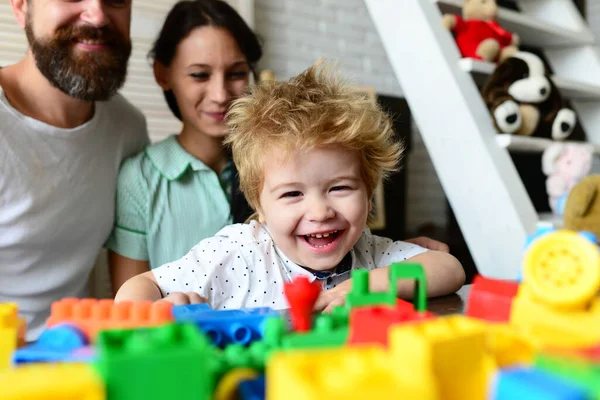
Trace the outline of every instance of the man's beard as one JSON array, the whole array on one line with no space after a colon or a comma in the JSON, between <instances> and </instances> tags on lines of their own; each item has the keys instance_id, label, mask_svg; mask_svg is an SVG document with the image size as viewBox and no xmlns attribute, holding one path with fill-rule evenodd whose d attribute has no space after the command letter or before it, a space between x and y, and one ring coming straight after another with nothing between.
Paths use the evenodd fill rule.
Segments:
<instances>
[{"instance_id":1,"label":"man's beard","mask_svg":"<svg viewBox=\"0 0 600 400\"><path fill-rule=\"evenodd\" d=\"M114 95L123 84L127 74L127 63L131 53L131 43L128 38L124 38L117 32L106 27L100 28L94 28L87 26L70 26L59 28L51 39L39 39L34 36L30 16L28 15L25 30L36 65L43 75L57 88L69 96L86 101L98 101L107 100ZM75 44L84 40L95 40L100 41L108 48L95 51L76 51Z\"/></svg>"}]
</instances>

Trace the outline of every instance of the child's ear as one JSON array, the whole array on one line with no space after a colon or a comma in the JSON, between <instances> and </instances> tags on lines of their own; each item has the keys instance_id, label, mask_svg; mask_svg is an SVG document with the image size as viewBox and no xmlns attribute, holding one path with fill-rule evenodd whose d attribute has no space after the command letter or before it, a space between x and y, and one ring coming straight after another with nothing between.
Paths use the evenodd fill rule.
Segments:
<instances>
[{"instance_id":1,"label":"child's ear","mask_svg":"<svg viewBox=\"0 0 600 400\"><path fill-rule=\"evenodd\" d=\"M256 211L258 217L258 221L262 224L266 223L265 222L264 214L260 208Z\"/></svg>"},{"instance_id":2,"label":"child's ear","mask_svg":"<svg viewBox=\"0 0 600 400\"><path fill-rule=\"evenodd\" d=\"M162 63L154 59L153 65L153 69L155 80L160 87L165 91L172 90L169 84L168 75L168 68Z\"/></svg>"}]
</instances>

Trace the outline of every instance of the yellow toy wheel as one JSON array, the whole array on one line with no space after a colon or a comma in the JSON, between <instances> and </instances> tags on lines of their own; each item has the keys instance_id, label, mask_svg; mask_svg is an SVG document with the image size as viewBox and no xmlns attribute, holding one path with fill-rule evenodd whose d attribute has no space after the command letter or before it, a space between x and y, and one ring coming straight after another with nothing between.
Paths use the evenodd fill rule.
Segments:
<instances>
[{"instance_id":1,"label":"yellow toy wheel","mask_svg":"<svg viewBox=\"0 0 600 400\"><path fill-rule=\"evenodd\" d=\"M529 287L535 296L547 304L563 308L575 308L585 306L598 292L600 288L600 253L597 245L591 242L574 231L561 230L545 235L534 241L529 247L524 257L523 264L523 283Z\"/></svg>"},{"instance_id":2,"label":"yellow toy wheel","mask_svg":"<svg viewBox=\"0 0 600 400\"><path fill-rule=\"evenodd\" d=\"M258 372L249 368L238 368L230 371L221 378L218 383L213 398L215 400L234 400L238 398L238 390L239 384L246 380L256 379L259 375Z\"/></svg>"}]
</instances>

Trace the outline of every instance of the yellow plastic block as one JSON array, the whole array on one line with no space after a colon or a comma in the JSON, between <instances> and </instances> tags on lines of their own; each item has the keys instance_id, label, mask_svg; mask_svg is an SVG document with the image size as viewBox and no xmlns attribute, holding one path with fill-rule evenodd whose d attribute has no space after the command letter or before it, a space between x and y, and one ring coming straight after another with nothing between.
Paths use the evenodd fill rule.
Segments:
<instances>
[{"instance_id":1,"label":"yellow plastic block","mask_svg":"<svg viewBox=\"0 0 600 400\"><path fill-rule=\"evenodd\" d=\"M529 338L537 345L541 347L576 348L597 345L600 341L600 299L596 298L587 308L576 310L565 310L547 305L536 299L526 286L522 286L513 302L510 319L510 324Z\"/></svg>"},{"instance_id":2,"label":"yellow plastic block","mask_svg":"<svg viewBox=\"0 0 600 400\"><path fill-rule=\"evenodd\" d=\"M12 357L15 350L24 341L25 322L18 317L18 308L16 303L2 303L0 306L0 371L9 368L12 364Z\"/></svg>"},{"instance_id":3,"label":"yellow plastic block","mask_svg":"<svg viewBox=\"0 0 600 400\"><path fill-rule=\"evenodd\" d=\"M24 366L0 372L0 400L105 400L105 386L90 364L74 363L52 363L50 364L28 364Z\"/></svg>"},{"instance_id":4,"label":"yellow plastic block","mask_svg":"<svg viewBox=\"0 0 600 400\"><path fill-rule=\"evenodd\" d=\"M528 365L532 365L537 348L528 338L518 332L509 325L505 324L488 324L487 345L488 350L492 355L498 368L504 368L515 364Z\"/></svg>"},{"instance_id":5,"label":"yellow plastic block","mask_svg":"<svg viewBox=\"0 0 600 400\"><path fill-rule=\"evenodd\" d=\"M530 245L523 260L523 281L515 298L511 310L510 323L513 327L529 337L538 345L544 347L559 347L566 348L591 346L599 343L600 333L600 299L598 295L600 288L600 254L598 246L574 231L561 230L541 236Z\"/></svg>"},{"instance_id":6,"label":"yellow plastic block","mask_svg":"<svg viewBox=\"0 0 600 400\"><path fill-rule=\"evenodd\" d=\"M405 368L396 368L388 353L383 348L375 346L363 346L365 347L290 351L276 353L270 358L266 372L266 397L270 400L319 400L344 399L353 400L397 398L431 400L438 399L431 381L426 380L407 364ZM405 375L410 368L410 373Z\"/></svg>"},{"instance_id":7,"label":"yellow plastic block","mask_svg":"<svg viewBox=\"0 0 600 400\"><path fill-rule=\"evenodd\" d=\"M487 328L485 323L463 316L458 315L438 318L416 324L397 325L391 328L389 344L392 355L395 361L394 368L402 374L409 376L415 371L429 371L434 378L437 393L444 399L477 400L488 398L488 391L489 381L496 369L494 361L486 346L486 339Z\"/></svg>"}]
</instances>

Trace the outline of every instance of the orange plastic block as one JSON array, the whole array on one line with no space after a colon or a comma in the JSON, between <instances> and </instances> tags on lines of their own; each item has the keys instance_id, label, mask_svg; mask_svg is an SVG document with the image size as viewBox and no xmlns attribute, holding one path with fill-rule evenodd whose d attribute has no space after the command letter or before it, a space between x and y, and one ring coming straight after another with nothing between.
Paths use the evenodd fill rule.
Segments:
<instances>
[{"instance_id":1,"label":"orange plastic block","mask_svg":"<svg viewBox=\"0 0 600 400\"><path fill-rule=\"evenodd\" d=\"M348 400L381 399L408 399L435 400L439 398L435 392L431 381L423 380L414 373L410 364L401 359L393 360L387 350L378 345L345 348L276 352L271 356L266 369L266 398L273 400L319 400L344 399Z\"/></svg>"},{"instance_id":2,"label":"orange plastic block","mask_svg":"<svg viewBox=\"0 0 600 400\"><path fill-rule=\"evenodd\" d=\"M422 385L432 385L441 398L448 400L477 400L488 398L489 381L496 369L494 359L488 351L486 340L487 328L485 323L472 318L456 315L457 316L440 317L417 324L408 324L392 326L390 334L389 349L397 363L393 367L403 374L411 377Z\"/></svg>"},{"instance_id":3,"label":"orange plastic block","mask_svg":"<svg viewBox=\"0 0 600 400\"><path fill-rule=\"evenodd\" d=\"M91 364L70 363L58 363L40 364L34 363L0 372L0 400L105 400L105 386Z\"/></svg>"},{"instance_id":4,"label":"orange plastic block","mask_svg":"<svg viewBox=\"0 0 600 400\"><path fill-rule=\"evenodd\" d=\"M26 325L24 320L18 317L18 306L14 303L4 303L0 305L0 370L6 369L12 365L12 357L15 350L24 343L25 329Z\"/></svg>"},{"instance_id":5,"label":"orange plastic block","mask_svg":"<svg viewBox=\"0 0 600 400\"><path fill-rule=\"evenodd\" d=\"M80 299L69 298L52 303L51 314L47 322L48 327L63 323L70 323L80 328L93 341L99 331L113 329L129 329L163 325L173 321L172 304L165 302L153 302L149 301L135 302L122 302L116 303L112 300Z\"/></svg>"},{"instance_id":6,"label":"orange plastic block","mask_svg":"<svg viewBox=\"0 0 600 400\"><path fill-rule=\"evenodd\" d=\"M377 343L388 346L389 328L393 325L430 319L436 316L429 312L419 312L415 311L414 306L410 303L399 299L396 306L383 305L377 306L368 306L353 308L350 313L349 322L350 329L349 334L348 344L353 345L371 343L369 344Z\"/></svg>"}]
</instances>

